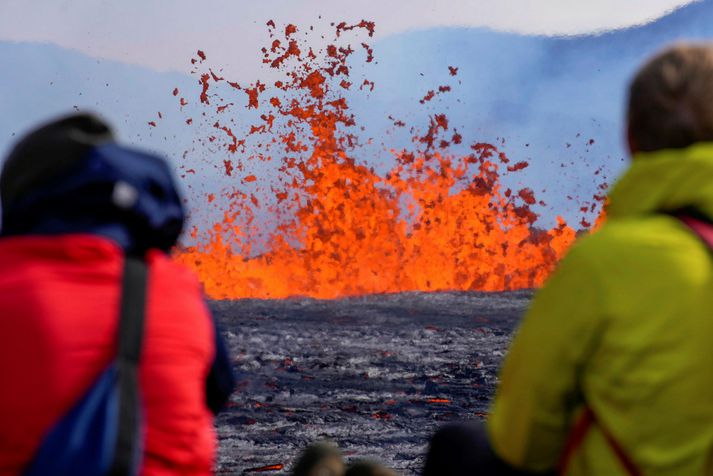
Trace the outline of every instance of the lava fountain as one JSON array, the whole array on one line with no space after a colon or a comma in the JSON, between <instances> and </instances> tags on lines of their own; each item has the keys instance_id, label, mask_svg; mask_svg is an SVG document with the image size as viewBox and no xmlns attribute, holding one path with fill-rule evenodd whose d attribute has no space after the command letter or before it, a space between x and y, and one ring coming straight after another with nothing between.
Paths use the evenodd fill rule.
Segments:
<instances>
[{"instance_id":1,"label":"lava fountain","mask_svg":"<svg viewBox=\"0 0 713 476\"><path fill-rule=\"evenodd\" d=\"M364 39L373 35L374 24L364 21L356 25L334 24L334 43L314 51L293 24L280 29L268 21L271 43L262 49L263 61L279 79L242 85L220 76L220 72L208 67L202 50L192 61L201 86L200 97L191 99L204 110L198 118L209 132L204 143L220 147L214 157L233 184L218 192L206 192L206 203L221 208L221 221L191 232L195 243L177 250L176 258L196 271L211 298L281 298L298 295L325 298L408 291L467 290L496 291L538 287L575 239L575 230L558 217L558 226L547 230L534 226L538 216L530 208L538 202L532 189L507 189L501 179L528 166L526 162L512 163L495 145L468 141L450 126L446 114L432 114L425 130L411 129L413 139L411 147L387 150L391 170L381 174L359 157L362 147L355 133L359 128L350 112L347 94L374 89L372 81L351 78L351 62L359 56L373 62L374 52L365 41L354 48L343 39L360 31ZM258 216L270 216L274 223L258 251L248 237L261 233ZM425 94L422 103L451 90L446 84ZM237 118L255 118L246 130L236 131ZM259 173L263 164L270 163L274 174ZM188 102L176 88L173 93L184 107ZM230 113L241 103L247 103L238 115ZM407 127L404 122L394 120L394 127ZM450 75L457 76L457 67L450 67ZM195 126L193 116L184 121Z\"/></svg>"}]
</instances>

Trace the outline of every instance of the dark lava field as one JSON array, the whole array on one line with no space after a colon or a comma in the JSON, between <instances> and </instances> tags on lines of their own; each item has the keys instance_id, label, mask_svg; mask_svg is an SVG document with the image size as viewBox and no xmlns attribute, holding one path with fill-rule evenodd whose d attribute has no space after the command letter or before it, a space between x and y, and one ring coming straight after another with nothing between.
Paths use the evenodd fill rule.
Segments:
<instances>
[{"instance_id":1,"label":"dark lava field","mask_svg":"<svg viewBox=\"0 0 713 476\"><path fill-rule=\"evenodd\" d=\"M217 420L220 442L218 474L287 474L300 451L312 441L329 438L341 448L347 460L366 457L380 460L403 475L419 474L429 437L438 426L453 420L483 418L494 391L499 367L512 334L533 294L529 291L497 293L409 293L370 296L328 301L309 299L213 301L211 307L219 321L233 357L239 385L227 409Z\"/></svg>"}]
</instances>

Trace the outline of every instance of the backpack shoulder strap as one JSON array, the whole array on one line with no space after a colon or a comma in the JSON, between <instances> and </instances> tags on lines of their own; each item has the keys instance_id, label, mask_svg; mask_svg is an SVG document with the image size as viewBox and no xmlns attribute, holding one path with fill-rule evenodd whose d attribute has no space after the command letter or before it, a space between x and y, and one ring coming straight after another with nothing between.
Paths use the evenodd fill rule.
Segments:
<instances>
[{"instance_id":1,"label":"backpack shoulder strap","mask_svg":"<svg viewBox=\"0 0 713 476\"><path fill-rule=\"evenodd\" d=\"M142 347L144 329L148 273L147 264L142 260L128 255L125 260L121 295L117 358L116 362L118 375L119 412L117 445L114 460L109 474L113 476L125 476L137 473L142 448L140 444L140 408L138 370Z\"/></svg>"},{"instance_id":2,"label":"backpack shoulder strap","mask_svg":"<svg viewBox=\"0 0 713 476\"><path fill-rule=\"evenodd\" d=\"M585 438L594 422L594 415L591 409L587 406L571 428L563 450L560 456L560 460L558 466L558 475L565 475L576 452L582 444Z\"/></svg>"},{"instance_id":3,"label":"backpack shoulder strap","mask_svg":"<svg viewBox=\"0 0 713 476\"><path fill-rule=\"evenodd\" d=\"M586 436L594 424L597 425L605 438L610 448L626 472L630 476L642 476L642 473L638 467L618 441L612 434L598 419L591 407L586 406L579 418L575 423L571 430L560 459L558 471L558 475L565 475L575 453L581 446Z\"/></svg>"},{"instance_id":4,"label":"backpack shoulder strap","mask_svg":"<svg viewBox=\"0 0 713 476\"><path fill-rule=\"evenodd\" d=\"M680 214L675 216L705 243L707 244L709 248L713 249L713 224L707 222L689 215L684 214Z\"/></svg>"}]
</instances>

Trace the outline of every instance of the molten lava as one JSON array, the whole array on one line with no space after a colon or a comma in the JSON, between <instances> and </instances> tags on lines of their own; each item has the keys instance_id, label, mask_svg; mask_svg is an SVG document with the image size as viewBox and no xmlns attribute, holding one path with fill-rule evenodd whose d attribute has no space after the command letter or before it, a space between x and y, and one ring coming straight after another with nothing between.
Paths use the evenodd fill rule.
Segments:
<instances>
[{"instance_id":1,"label":"molten lava","mask_svg":"<svg viewBox=\"0 0 713 476\"><path fill-rule=\"evenodd\" d=\"M366 30L370 37L375 25L364 21L356 25L338 24L334 43L315 52L299 36L300 29L288 24L282 31L268 22L272 42L262 50L264 63L282 77L271 85L259 81L246 87L223 79L210 71L199 70L207 56L201 51L193 62L200 85L199 107L205 108L204 118L219 113L223 119L232 112L225 105L245 106L245 114L256 115L256 123L241 133L228 126L228 120L204 119L211 131L207 142L223 144L215 159L235 183L216 200L214 189L207 193L209 206L223 207L222 220L208 229L192 231L197 244L177 251L177 259L195 269L211 298L281 298L298 295L325 298L404 291L467 290L500 291L540 286L575 237L575 231L560 218L558 226L545 231L534 226L537 216L530 207L538 202L532 189L510 190L501 185L501 174L518 174L528 163L513 163L493 145L474 142L467 153L451 153L452 146L466 142L462 135L452 129L445 114L433 114L426 132L414 131L413 150L392 150L392 170L380 175L359 157L360 147L345 93L353 83L366 85L365 94L375 83L350 78L350 57L359 52L371 63L375 52L360 39L356 50L342 43L347 31ZM256 251L248 238L258 216L271 215L277 224L262 248ZM269 177L256 171L259 164L267 162L278 164L278 177ZM447 84L425 94L422 103L452 90ZM230 85L231 98L221 98L220 81ZM449 67L450 76L455 76L459 68ZM405 123L393 120L398 128Z\"/></svg>"}]
</instances>

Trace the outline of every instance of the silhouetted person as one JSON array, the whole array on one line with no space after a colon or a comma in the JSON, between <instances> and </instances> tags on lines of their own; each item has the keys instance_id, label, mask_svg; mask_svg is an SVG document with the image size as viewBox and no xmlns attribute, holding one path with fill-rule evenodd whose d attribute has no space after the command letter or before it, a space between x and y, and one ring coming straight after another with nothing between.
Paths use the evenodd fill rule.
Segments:
<instances>
[{"instance_id":1,"label":"silhouetted person","mask_svg":"<svg viewBox=\"0 0 713 476\"><path fill-rule=\"evenodd\" d=\"M341 453L337 447L328 442L317 442L309 446L301 453L292 470L292 476L398 476L394 471L373 460L363 459L352 462L346 468L343 461Z\"/></svg>"},{"instance_id":2,"label":"silhouetted person","mask_svg":"<svg viewBox=\"0 0 713 476\"><path fill-rule=\"evenodd\" d=\"M304 450L296 462L292 471L292 476L344 476L345 466L343 462L341 453L337 447L330 443L326 442L319 442L311 445Z\"/></svg>"},{"instance_id":3,"label":"silhouetted person","mask_svg":"<svg viewBox=\"0 0 713 476\"><path fill-rule=\"evenodd\" d=\"M28 465L45 434L83 395L115 355L123 263L127 255L141 257L147 264L148 278L143 345L138 376L144 422L142 475L212 475L217 443L212 417L227 400L233 383L228 360L196 279L190 271L171 261L166 252L176 243L185 215L168 164L156 156L118 145L108 125L92 115L74 115L48 124L30 133L16 145L4 162L0 183L3 219L0 240L0 475L17 475Z\"/></svg>"},{"instance_id":4,"label":"silhouetted person","mask_svg":"<svg viewBox=\"0 0 713 476\"><path fill-rule=\"evenodd\" d=\"M476 424L446 428L435 436L424 474L431 475L502 474L506 465L524 471L555 472L571 475L713 475L713 255L706 238L713 238L713 48L710 44L684 44L668 49L645 64L631 83L628 104L628 140L632 156L631 165L609 193L606 221L599 231L578 240L537 295L513 340L501 372L501 381L485 428ZM460 468L448 463L450 458L463 462Z\"/></svg>"}]
</instances>

